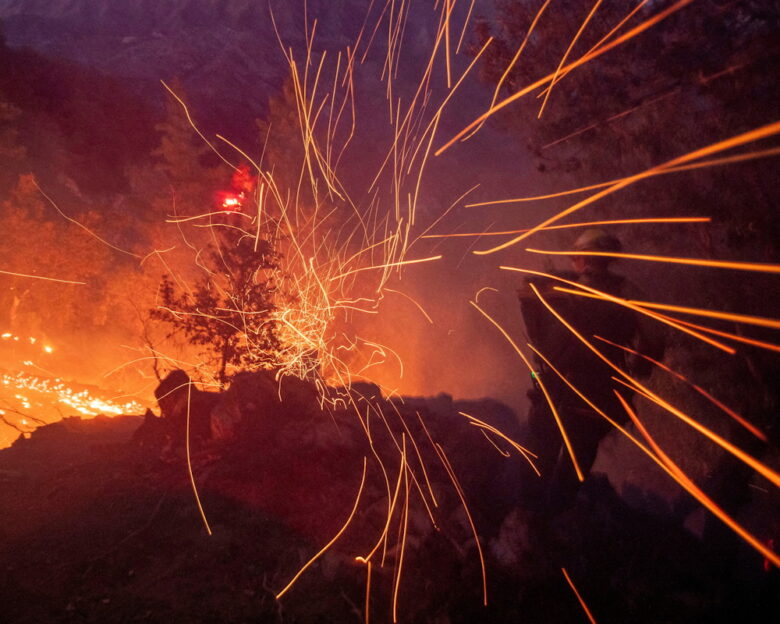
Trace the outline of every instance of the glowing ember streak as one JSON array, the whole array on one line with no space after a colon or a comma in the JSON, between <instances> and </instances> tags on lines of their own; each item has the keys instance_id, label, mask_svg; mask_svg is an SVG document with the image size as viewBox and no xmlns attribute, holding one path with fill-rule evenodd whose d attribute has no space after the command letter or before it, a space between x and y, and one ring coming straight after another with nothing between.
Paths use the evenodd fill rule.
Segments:
<instances>
[{"instance_id":1,"label":"glowing ember streak","mask_svg":"<svg viewBox=\"0 0 780 624\"><path fill-rule=\"evenodd\" d=\"M632 175L613 185L599 192L594 194L547 219L525 233L491 249L473 252L478 255L487 255L509 247L527 238L536 232L596 201L615 192L631 185L640 180L654 176L660 171L695 160L714 153L736 147L780 133L780 122L775 122L725 140L714 143L704 148L699 149L637 174Z\"/></svg>"},{"instance_id":2,"label":"glowing ember streak","mask_svg":"<svg viewBox=\"0 0 780 624\"><path fill-rule=\"evenodd\" d=\"M107 241L78 221L70 217L62 211L59 207L41 188L33 177L32 182L41 194L56 211L67 221L75 225L103 244L114 250L132 257L140 259L140 255L134 253L118 247Z\"/></svg>"},{"instance_id":3,"label":"glowing ember streak","mask_svg":"<svg viewBox=\"0 0 780 624\"><path fill-rule=\"evenodd\" d=\"M633 354L643 358L688 384L697 392L706 398L736 421L755 436L765 442L769 441L766 435L742 417L702 388L689 380L683 375L673 370L664 364L648 356L628 347L613 342L597 335L594 338Z\"/></svg>"},{"instance_id":4,"label":"glowing ember streak","mask_svg":"<svg viewBox=\"0 0 780 624\"><path fill-rule=\"evenodd\" d=\"M569 585L575 594L579 602L583 609L591 624L596 624L596 621L587 605L581 596L570 577L565 568L562 567L561 569L566 580Z\"/></svg>"},{"instance_id":5,"label":"glowing ember streak","mask_svg":"<svg viewBox=\"0 0 780 624\"><path fill-rule=\"evenodd\" d=\"M486 432L486 431L480 428L480 433L482 433L483 437L495 448L498 453L507 458L511 456L511 454L498 446L493 440Z\"/></svg>"},{"instance_id":6,"label":"glowing ember streak","mask_svg":"<svg viewBox=\"0 0 780 624\"><path fill-rule=\"evenodd\" d=\"M549 226L540 231L592 227L606 225L635 224L666 223L701 223L710 222L712 218L706 217L674 217L672 218L642 218L628 219L608 220L574 223L570 224ZM430 234L421 236L421 238L449 238L460 237L491 236L516 234L530 231L530 228L501 231L491 231L464 233L438 234ZM482 204L472 204L475 205L484 205Z\"/></svg>"},{"instance_id":7,"label":"glowing ember streak","mask_svg":"<svg viewBox=\"0 0 780 624\"><path fill-rule=\"evenodd\" d=\"M605 35L583 56L585 57L596 51L616 32L640 10L649 0L641 0L622 20ZM538 97L549 92L553 87L558 82L568 73L568 71L551 81L550 85L544 89L542 93Z\"/></svg>"},{"instance_id":8,"label":"glowing ember streak","mask_svg":"<svg viewBox=\"0 0 780 624\"><path fill-rule=\"evenodd\" d=\"M409 506L409 496L410 492L409 488L408 469L408 465L404 462L404 483L405 493L404 506L402 515L401 528L402 534L400 548L400 553L398 557L394 582L392 602L392 611L393 623L397 622L397 604L401 578L402 574L408 524ZM406 453L406 441L405 434L402 441L403 450L404 456Z\"/></svg>"},{"instance_id":9,"label":"glowing ember streak","mask_svg":"<svg viewBox=\"0 0 780 624\"><path fill-rule=\"evenodd\" d=\"M580 482L584 481L584 477L578 463L575 453L557 410L542 379L537 377L538 383L557 425L575 470L577 477ZM531 373L535 373L534 368L527 358L503 327L499 324L475 303L472 301L469 303L473 306L495 326L513 348Z\"/></svg>"},{"instance_id":10,"label":"glowing ember streak","mask_svg":"<svg viewBox=\"0 0 780 624\"><path fill-rule=\"evenodd\" d=\"M616 392L617 397L632 420L652 448L660 463L672 477L711 512L774 565L780 569L780 557L735 521L720 507L701 490L693 482L672 459L667 456L651 436L632 409L620 394Z\"/></svg>"},{"instance_id":11,"label":"glowing ember streak","mask_svg":"<svg viewBox=\"0 0 780 624\"><path fill-rule=\"evenodd\" d=\"M584 56L561 69L559 73L566 73L620 45L643 32L675 12L689 4L694 0L681 0L645 21L617 39L588 55ZM524 88L495 105L491 106L488 110L462 130L434 153L438 156L462 138L476 126L482 123L491 116L511 103L553 80L554 74L549 75Z\"/></svg>"},{"instance_id":12,"label":"glowing ember streak","mask_svg":"<svg viewBox=\"0 0 780 624\"><path fill-rule=\"evenodd\" d=\"M780 345L750 338L740 335L722 331L707 327L677 318L667 316L667 318L673 321L700 331L708 333L753 346L777 352L780 352Z\"/></svg>"},{"instance_id":13,"label":"glowing ember streak","mask_svg":"<svg viewBox=\"0 0 780 624\"><path fill-rule=\"evenodd\" d=\"M366 588L364 615L365 624L369 624L370 618L369 619L370 609L370 601L371 579L371 567L372 565L370 561L366 562L367 567ZM356 559L360 559L359 557Z\"/></svg>"},{"instance_id":14,"label":"glowing ember streak","mask_svg":"<svg viewBox=\"0 0 780 624\"><path fill-rule=\"evenodd\" d=\"M208 535L211 536L212 532L204 511L198 492L192 468L190 442L191 401L192 382L187 382L187 404L186 427L185 440L186 458L189 476L195 499L203 522ZM180 386L174 390L178 390L182 387Z\"/></svg>"},{"instance_id":15,"label":"glowing ember streak","mask_svg":"<svg viewBox=\"0 0 780 624\"><path fill-rule=\"evenodd\" d=\"M634 436L596 406L560 373L550 361L533 346L529 345L569 388L577 394L580 398L628 439L676 482L739 535L771 561L779 566L780 558L733 520L719 508L700 490L688 479L680 479L681 472L678 468L676 471ZM624 407L628 404L616 393ZM633 411L629 411L629 416L632 417ZM621 382L635 390L631 385ZM640 394L647 395L640 391Z\"/></svg>"},{"instance_id":16,"label":"glowing ember streak","mask_svg":"<svg viewBox=\"0 0 780 624\"><path fill-rule=\"evenodd\" d=\"M779 155L780 148L765 149L732 156L706 160L695 163L672 167L654 172L646 177L651 177L692 170L730 164ZM476 207L511 203L532 202L560 197L611 186L625 180L625 178L619 178L605 182L544 195L497 200L468 204L464 207ZM553 229L547 227L543 229Z\"/></svg>"},{"instance_id":17,"label":"glowing ember streak","mask_svg":"<svg viewBox=\"0 0 780 624\"><path fill-rule=\"evenodd\" d=\"M479 537L466 501L464 493L451 465L441 445L436 442L435 447L440 459L452 482L461 501L462 506L466 515L472 531L480 560L482 574L483 596L483 605L487 606L488 602L487 591L487 579L485 562L481 544Z\"/></svg>"},{"instance_id":18,"label":"glowing ember streak","mask_svg":"<svg viewBox=\"0 0 780 624\"><path fill-rule=\"evenodd\" d=\"M654 319L680 331L688 334L723 351L732 355L736 353L735 349L723 343L714 340L705 335L690 329L676 322L671 317L651 312L640 307L629 303L625 300L596 289L549 274L512 267L500 267L503 269L544 276L579 287L584 290L574 290L555 286L554 290L577 296L599 299L617 304Z\"/></svg>"},{"instance_id":19,"label":"glowing ember streak","mask_svg":"<svg viewBox=\"0 0 780 624\"><path fill-rule=\"evenodd\" d=\"M734 349L723 349L722 343L714 342L705 339L699 332L704 332L771 351L780 352L780 345L722 331L663 314L652 314L651 317L679 330L684 331L729 353L733 353ZM623 299L614 302L621 305L625 305L644 314L643 308L655 308L659 309L678 308L686 313L733 321L766 327L778 328L780 322L770 319L742 314L734 314L712 310L702 310L698 308L683 308L679 306L675 306ZM606 297L554 285L553 290L579 296L611 301ZM684 327L689 327L698 331L688 332Z\"/></svg>"},{"instance_id":20,"label":"glowing ember streak","mask_svg":"<svg viewBox=\"0 0 780 624\"><path fill-rule=\"evenodd\" d=\"M386 263L386 264L357 268L334 276L329 278L329 281L334 281L359 272L371 270L391 268L413 264L433 261L441 259L443 255L438 255L419 259Z\"/></svg>"},{"instance_id":21,"label":"glowing ember streak","mask_svg":"<svg viewBox=\"0 0 780 624\"><path fill-rule=\"evenodd\" d=\"M612 252L584 251L585 250L563 251L539 250L526 247L526 252L550 255L558 255L573 256L577 255L588 256L608 257L620 259L630 259L696 266L700 266L723 269L730 269L780 274L780 265L764 263L721 261L693 258L672 257Z\"/></svg>"},{"instance_id":22,"label":"glowing ember streak","mask_svg":"<svg viewBox=\"0 0 780 624\"><path fill-rule=\"evenodd\" d=\"M57 278L26 274L22 273L0 270L0 274L9 275L19 277L35 279L54 282L68 284L83 285L87 282L68 280Z\"/></svg>"},{"instance_id":23,"label":"glowing ember streak","mask_svg":"<svg viewBox=\"0 0 780 624\"><path fill-rule=\"evenodd\" d=\"M531 288L546 308L577 338L600 359L642 393L669 412L761 474L775 485L780 487L780 475L764 464L691 418L686 414L679 410L657 395L633 377L615 365L599 351L562 317L546 300L534 285L530 284Z\"/></svg>"},{"instance_id":24,"label":"glowing ember streak","mask_svg":"<svg viewBox=\"0 0 780 624\"><path fill-rule=\"evenodd\" d=\"M523 40L517 51L507 66L504 72L497 83L489 108L494 106L498 97L500 90L509 74L516 64L539 20L549 5L551 0L546 0L535 15Z\"/></svg>"},{"instance_id":25,"label":"glowing ember streak","mask_svg":"<svg viewBox=\"0 0 780 624\"><path fill-rule=\"evenodd\" d=\"M554 290L578 296L600 299L620 305L661 322L690 335L723 351L732 355L737 351L729 346L714 340L700 333L687 328L676 322L671 317L654 313L632 304L625 300L577 282L571 281L552 274L514 267L500 266L501 269L542 276L575 286L582 290L574 290L555 286Z\"/></svg>"},{"instance_id":26,"label":"glowing ember streak","mask_svg":"<svg viewBox=\"0 0 780 624\"><path fill-rule=\"evenodd\" d=\"M507 442L527 460L537 475L541 476L538 470L531 459L531 457L538 459L537 455L522 446L494 427L475 417L464 412L457 412L461 415L469 419L472 424L482 429L488 430Z\"/></svg>"},{"instance_id":27,"label":"glowing ember streak","mask_svg":"<svg viewBox=\"0 0 780 624\"><path fill-rule=\"evenodd\" d=\"M384 288L385 292L390 292L398 294L403 296L413 303L419 310L430 324L434 324L434 321L421 305L414 299L408 295L400 291L388 288Z\"/></svg>"},{"instance_id":28,"label":"glowing ember streak","mask_svg":"<svg viewBox=\"0 0 780 624\"><path fill-rule=\"evenodd\" d=\"M351 522L357 510L365 482L367 464L367 460L364 456L363 461L363 471L361 481L354 505L350 514L346 522L333 538L315 555L305 564L291 580L276 596L277 600L281 598L292 586L308 567L312 564L334 544L347 528Z\"/></svg>"},{"instance_id":29,"label":"glowing ember streak","mask_svg":"<svg viewBox=\"0 0 780 624\"><path fill-rule=\"evenodd\" d=\"M591 10L581 25L566 51L554 73L549 86L546 91L544 99L539 111L537 118L541 118L542 114L547 102L552 89L556 82L560 73L562 67L565 63L572 49L585 29L603 0L596 0L596 1Z\"/></svg>"},{"instance_id":30,"label":"glowing ember streak","mask_svg":"<svg viewBox=\"0 0 780 624\"><path fill-rule=\"evenodd\" d=\"M705 317L737 322L775 329L780 329L780 320L741 314L731 313L713 310L650 302L629 300L630 303L641 307L682 313Z\"/></svg>"}]
</instances>

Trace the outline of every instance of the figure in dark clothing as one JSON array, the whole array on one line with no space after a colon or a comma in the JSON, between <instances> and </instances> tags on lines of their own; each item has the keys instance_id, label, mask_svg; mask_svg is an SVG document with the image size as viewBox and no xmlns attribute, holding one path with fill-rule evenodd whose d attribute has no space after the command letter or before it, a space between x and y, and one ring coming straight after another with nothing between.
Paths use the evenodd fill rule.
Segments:
<instances>
[{"instance_id":1,"label":"figure in dark clothing","mask_svg":"<svg viewBox=\"0 0 780 624\"><path fill-rule=\"evenodd\" d=\"M662 357L664 348L663 334L654 321L619 304L594 298L562 293L551 288L561 282L529 280L538 288L548 302L586 339L618 367L633 376L647 376L651 365L647 360L610 344L624 346L657 360ZM629 391L610 378L619 375L598 357L551 314L527 284L518 293L529 340L569 382L605 413L621 424L629 419L614 392L615 387L630 401ZM541 511L560 511L572 503L580 484L559 428L535 379L535 387L528 393L532 403L528 415L529 447L539 454L539 468L543 478L524 482L524 503ZM600 441L614 428L590 407L541 359L537 357L535 373L548 391L566 431L583 476L587 477L596 458ZM572 256L572 271L558 276L619 298L633 300L644 299L639 289L626 278L610 271L612 257L584 255ZM599 229L591 229L584 232L575 242L575 250L585 252L618 252L621 248L619 240Z\"/></svg>"}]
</instances>

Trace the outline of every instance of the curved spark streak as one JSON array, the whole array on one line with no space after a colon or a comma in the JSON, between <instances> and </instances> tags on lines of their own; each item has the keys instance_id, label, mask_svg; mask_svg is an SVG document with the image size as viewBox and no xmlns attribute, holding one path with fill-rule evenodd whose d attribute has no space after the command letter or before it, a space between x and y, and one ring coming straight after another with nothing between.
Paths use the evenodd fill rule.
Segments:
<instances>
[{"instance_id":1,"label":"curved spark streak","mask_svg":"<svg viewBox=\"0 0 780 624\"><path fill-rule=\"evenodd\" d=\"M375 265L366 267L362 267L345 272L329 278L329 281L334 281L359 272L370 270L390 268L433 261L440 259L444 256L440 255L437 255L431 257L419 259L394 262L388 263L381 265Z\"/></svg>"},{"instance_id":2,"label":"curved spark streak","mask_svg":"<svg viewBox=\"0 0 780 624\"><path fill-rule=\"evenodd\" d=\"M765 442L769 441L767 436L748 421L713 396L705 390L668 366L646 355L628 347L616 343L600 336L594 335L596 339L643 358L692 387L695 391L703 396L724 412L759 439Z\"/></svg>"},{"instance_id":3,"label":"curved spark streak","mask_svg":"<svg viewBox=\"0 0 780 624\"><path fill-rule=\"evenodd\" d=\"M567 582L573 591L583 609L591 624L597 624L596 621L587 605L580 594L570 577L565 568L562 567L561 570Z\"/></svg>"},{"instance_id":4,"label":"curved spark streak","mask_svg":"<svg viewBox=\"0 0 780 624\"><path fill-rule=\"evenodd\" d=\"M609 257L619 259L629 259L695 266L701 266L715 268L740 270L771 273L780 273L780 265L764 263L722 261L693 258L672 257L650 255L610 252L584 251L575 250L569 251L556 251L525 248L526 252L549 255Z\"/></svg>"},{"instance_id":5,"label":"curved spark streak","mask_svg":"<svg viewBox=\"0 0 780 624\"><path fill-rule=\"evenodd\" d=\"M644 444L622 426L608 416L596 406L565 377L557 369L547 358L531 345L528 346L544 361L569 388L597 413L606 420L646 455L684 489L752 546L776 565L780 566L780 558L771 551L757 539L751 535L726 514L710 499L689 480L685 481L680 479L679 475L672 469ZM631 387L630 384L620 381L625 385ZM646 396L643 392L639 392Z\"/></svg>"},{"instance_id":6,"label":"curved spark streak","mask_svg":"<svg viewBox=\"0 0 780 624\"><path fill-rule=\"evenodd\" d=\"M0 274L10 275L12 276L35 279L60 283L68 284L85 285L87 282L68 280L63 279L27 274L21 273L8 271L4 270L0 270Z\"/></svg>"},{"instance_id":7,"label":"curved spark streak","mask_svg":"<svg viewBox=\"0 0 780 624\"><path fill-rule=\"evenodd\" d=\"M578 228L606 225L639 224L664 223L706 223L711 222L711 217L676 217L662 218L645 218L623 219L583 222L545 227L541 231ZM475 232L444 234L435 234L423 235L419 238L447 238L504 235L517 234L530 231L531 228L525 228L516 230Z\"/></svg>"},{"instance_id":8,"label":"curved spark streak","mask_svg":"<svg viewBox=\"0 0 780 624\"><path fill-rule=\"evenodd\" d=\"M583 22L572 40L555 71L548 87L546 90L544 99L539 111L537 118L541 118L542 115L553 87L556 83L562 67L565 63L572 49L586 28L588 24L596 12L603 0L596 0L591 10Z\"/></svg>"},{"instance_id":9,"label":"curved spark streak","mask_svg":"<svg viewBox=\"0 0 780 624\"><path fill-rule=\"evenodd\" d=\"M587 62L592 60L638 35L692 2L694 0L682 0L645 21L615 40L589 55L584 56L561 69L559 73L566 73ZM553 80L555 74L550 74L545 77L526 87L491 107L479 117L473 121L435 152L436 157L440 155L475 127L491 116L511 103Z\"/></svg>"},{"instance_id":10,"label":"curved spark streak","mask_svg":"<svg viewBox=\"0 0 780 624\"><path fill-rule=\"evenodd\" d=\"M758 150L732 156L705 160L699 162L669 168L654 172L650 177L731 164L780 155L780 148L771 148L764 150ZM609 181L544 195L488 201L464 205L468 208L511 203L531 202L555 198L607 187L620 182L628 178L617 178Z\"/></svg>"},{"instance_id":11,"label":"curved spark streak","mask_svg":"<svg viewBox=\"0 0 780 624\"><path fill-rule=\"evenodd\" d=\"M661 448L650 435L635 413L621 395L616 391L615 393L629 416L653 450L658 459L658 463L685 489L717 517L774 565L780 568L780 557L763 544L734 520L719 506L701 490Z\"/></svg>"},{"instance_id":12,"label":"curved spark streak","mask_svg":"<svg viewBox=\"0 0 780 624\"><path fill-rule=\"evenodd\" d=\"M539 385L556 422L570 457L579 481L584 481L584 477L581 470L572 446L556 408L542 380L538 379ZM530 372L534 373L534 368L527 358L503 327L483 310L473 301L468 302L473 306L494 325L509 343L520 357Z\"/></svg>"},{"instance_id":13,"label":"curved spark streak","mask_svg":"<svg viewBox=\"0 0 780 624\"><path fill-rule=\"evenodd\" d=\"M212 536L212 531L209 524L198 493L191 462L190 433L191 411L191 398L192 382L187 382L187 407L186 430L185 442L186 452L186 458L189 476L194 495L201 517L208 535Z\"/></svg>"},{"instance_id":14,"label":"curved spark streak","mask_svg":"<svg viewBox=\"0 0 780 624\"><path fill-rule=\"evenodd\" d=\"M443 447L439 444L435 442L435 449L457 492L471 528L477 548L481 566L483 591L483 605L487 606L488 602L487 587L487 580L486 567L480 539L467 504L463 490L456 476L451 464L444 451Z\"/></svg>"},{"instance_id":15,"label":"curved spark streak","mask_svg":"<svg viewBox=\"0 0 780 624\"><path fill-rule=\"evenodd\" d=\"M731 355L735 354L736 350L725 344L714 340L692 329L685 327L670 317L649 311L627 302L628 301L579 283L568 280L552 274L517 267L499 266L503 270L508 270L553 279L576 287L581 290L571 290L558 287L554 287L555 289L575 295L600 299L614 303L630 309L697 338Z\"/></svg>"},{"instance_id":16,"label":"curved spark streak","mask_svg":"<svg viewBox=\"0 0 780 624\"><path fill-rule=\"evenodd\" d=\"M64 213L54 201L43 190L38 184L36 180L33 178L33 184L54 209L67 221L75 225L83 230L95 239L118 252L123 253L135 258L141 259L142 256L118 247L107 241L78 221Z\"/></svg>"},{"instance_id":17,"label":"curved spark streak","mask_svg":"<svg viewBox=\"0 0 780 624\"><path fill-rule=\"evenodd\" d=\"M619 182L580 201L547 219L525 233L491 249L472 252L478 255L487 255L509 247L530 236L538 231L596 201L617 191L627 187L640 180L655 176L657 172L667 170L678 165L684 164L715 153L743 145L750 142L760 140L780 133L780 122L774 122L755 129L709 145L703 148L698 149L629 177L625 178Z\"/></svg>"},{"instance_id":18,"label":"curved spark streak","mask_svg":"<svg viewBox=\"0 0 780 624\"><path fill-rule=\"evenodd\" d=\"M695 330L690 334L700 339L704 338L699 332L715 335L723 338L780 353L780 345L735 334L718 330L668 315L659 313L650 315L653 318L687 333L686 327ZM683 308L687 313L767 327L777 328L780 322L762 317L757 317L691 308ZM677 307L630 300L625 300L625 304L635 306L636 312L647 313L643 308L658 308L663 309ZM554 286L553 290L578 296L609 301L610 299L602 296L558 286ZM719 348L726 346L719 343L709 343Z\"/></svg>"},{"instance_id":19,"label":"curved spark streak","mask_svg":"<svg viewBox=\"0 0 780 624\"><path fill-rule=\"evenodd\" d=\"M542 303L569 331L600 359L641 392L645 394L660 406L721 447L761 474L776 486L780 487L780 475L770 468L717 434L702 425L666 401L633 377L615 365L587 340L551 306L534 285L530 284L531 288Z\"/></svg>"},{"instance_id":20,"label":"curved spark streak","mask_svg":"<svg viewBox=\"0 0 780 624\"><path fill-rule=\"evenodd\" d=\"M347 528L351 522L357 510L365 483L367 464L367 460L364 456L363 471L361 481L354 505L350 514L346 522L333 538L315 555L306 563L290 581L276 596L277 600L281 598L292 586L308 567L309 567L337 541Z\"/></svg>"}]
</instances>

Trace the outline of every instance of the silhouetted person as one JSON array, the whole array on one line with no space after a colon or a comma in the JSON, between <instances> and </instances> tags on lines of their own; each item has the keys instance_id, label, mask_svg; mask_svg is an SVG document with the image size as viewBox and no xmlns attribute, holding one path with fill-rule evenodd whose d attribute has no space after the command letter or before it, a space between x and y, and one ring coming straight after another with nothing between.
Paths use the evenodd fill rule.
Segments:
<instances>
[{"instance_id":1,"label":"silhouetted person","mask_svg":"<svg viewBox=\"0 0 780 624\"><path fill-rule=\"evenodd\" d=\"M589 342L619 368L634 376L648 376L652 366L647 360L600 340L596 336L659 360L664 350L663 334L654 321L623 306L594 298L561 293L551 287L565 284L552 280L529 279L540 291L548 302ZM610 378L619 374L597 356L550 313L526 284L519 292L523 316L530 341L570 383L610 417L623 425L630 419L614 393L615 388L630 402L630 391ZM535 386L529 393L531 404L528 417L529 448L539 455L538 466L542 474L542 479L527 478L523 484L523 504L539 511L557 512L571 505L579 487L578 479L558 426L535 378ZM566 431L582 473L587 477L597 456L599 443L613 427L575 394L545 362L537 357L537 375L548 390ZM572 255L572 272L562 273L558 276L611 295L626 299L644 299L637 287L624 277L610 271L613 258L600 256ZM588 229L575 241L575 250L585 252L620 252L621 245L618 239L599 229Z\"/></svg>"}]
</instances>

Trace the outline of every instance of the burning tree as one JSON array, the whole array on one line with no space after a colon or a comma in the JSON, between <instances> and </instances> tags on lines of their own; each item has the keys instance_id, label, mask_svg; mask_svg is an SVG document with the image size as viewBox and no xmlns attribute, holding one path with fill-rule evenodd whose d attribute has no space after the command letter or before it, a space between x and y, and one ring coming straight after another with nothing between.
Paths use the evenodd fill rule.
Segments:
<instances>
[{"instance_id":1,"label":"burning tree","mask_svg":"<svg viewBox=\"0 0 780 624\"><path fill-rule=\"evenodd\" d=\"M278 349L276 323L272 318L276 288L273 275L279 267L279 255L268 240L250 238L232 234L222 234L207 255L206 276L190 287L165 275L160 290L160 303L151 312L151 317L168 323L173 327L167 338L183 334L190 344L207 347L201 354L206 364L214 368L216 377L222 384L230 377L231 369L267 364L272 360L268 355Z\"/></svg>"}]
</instances>

